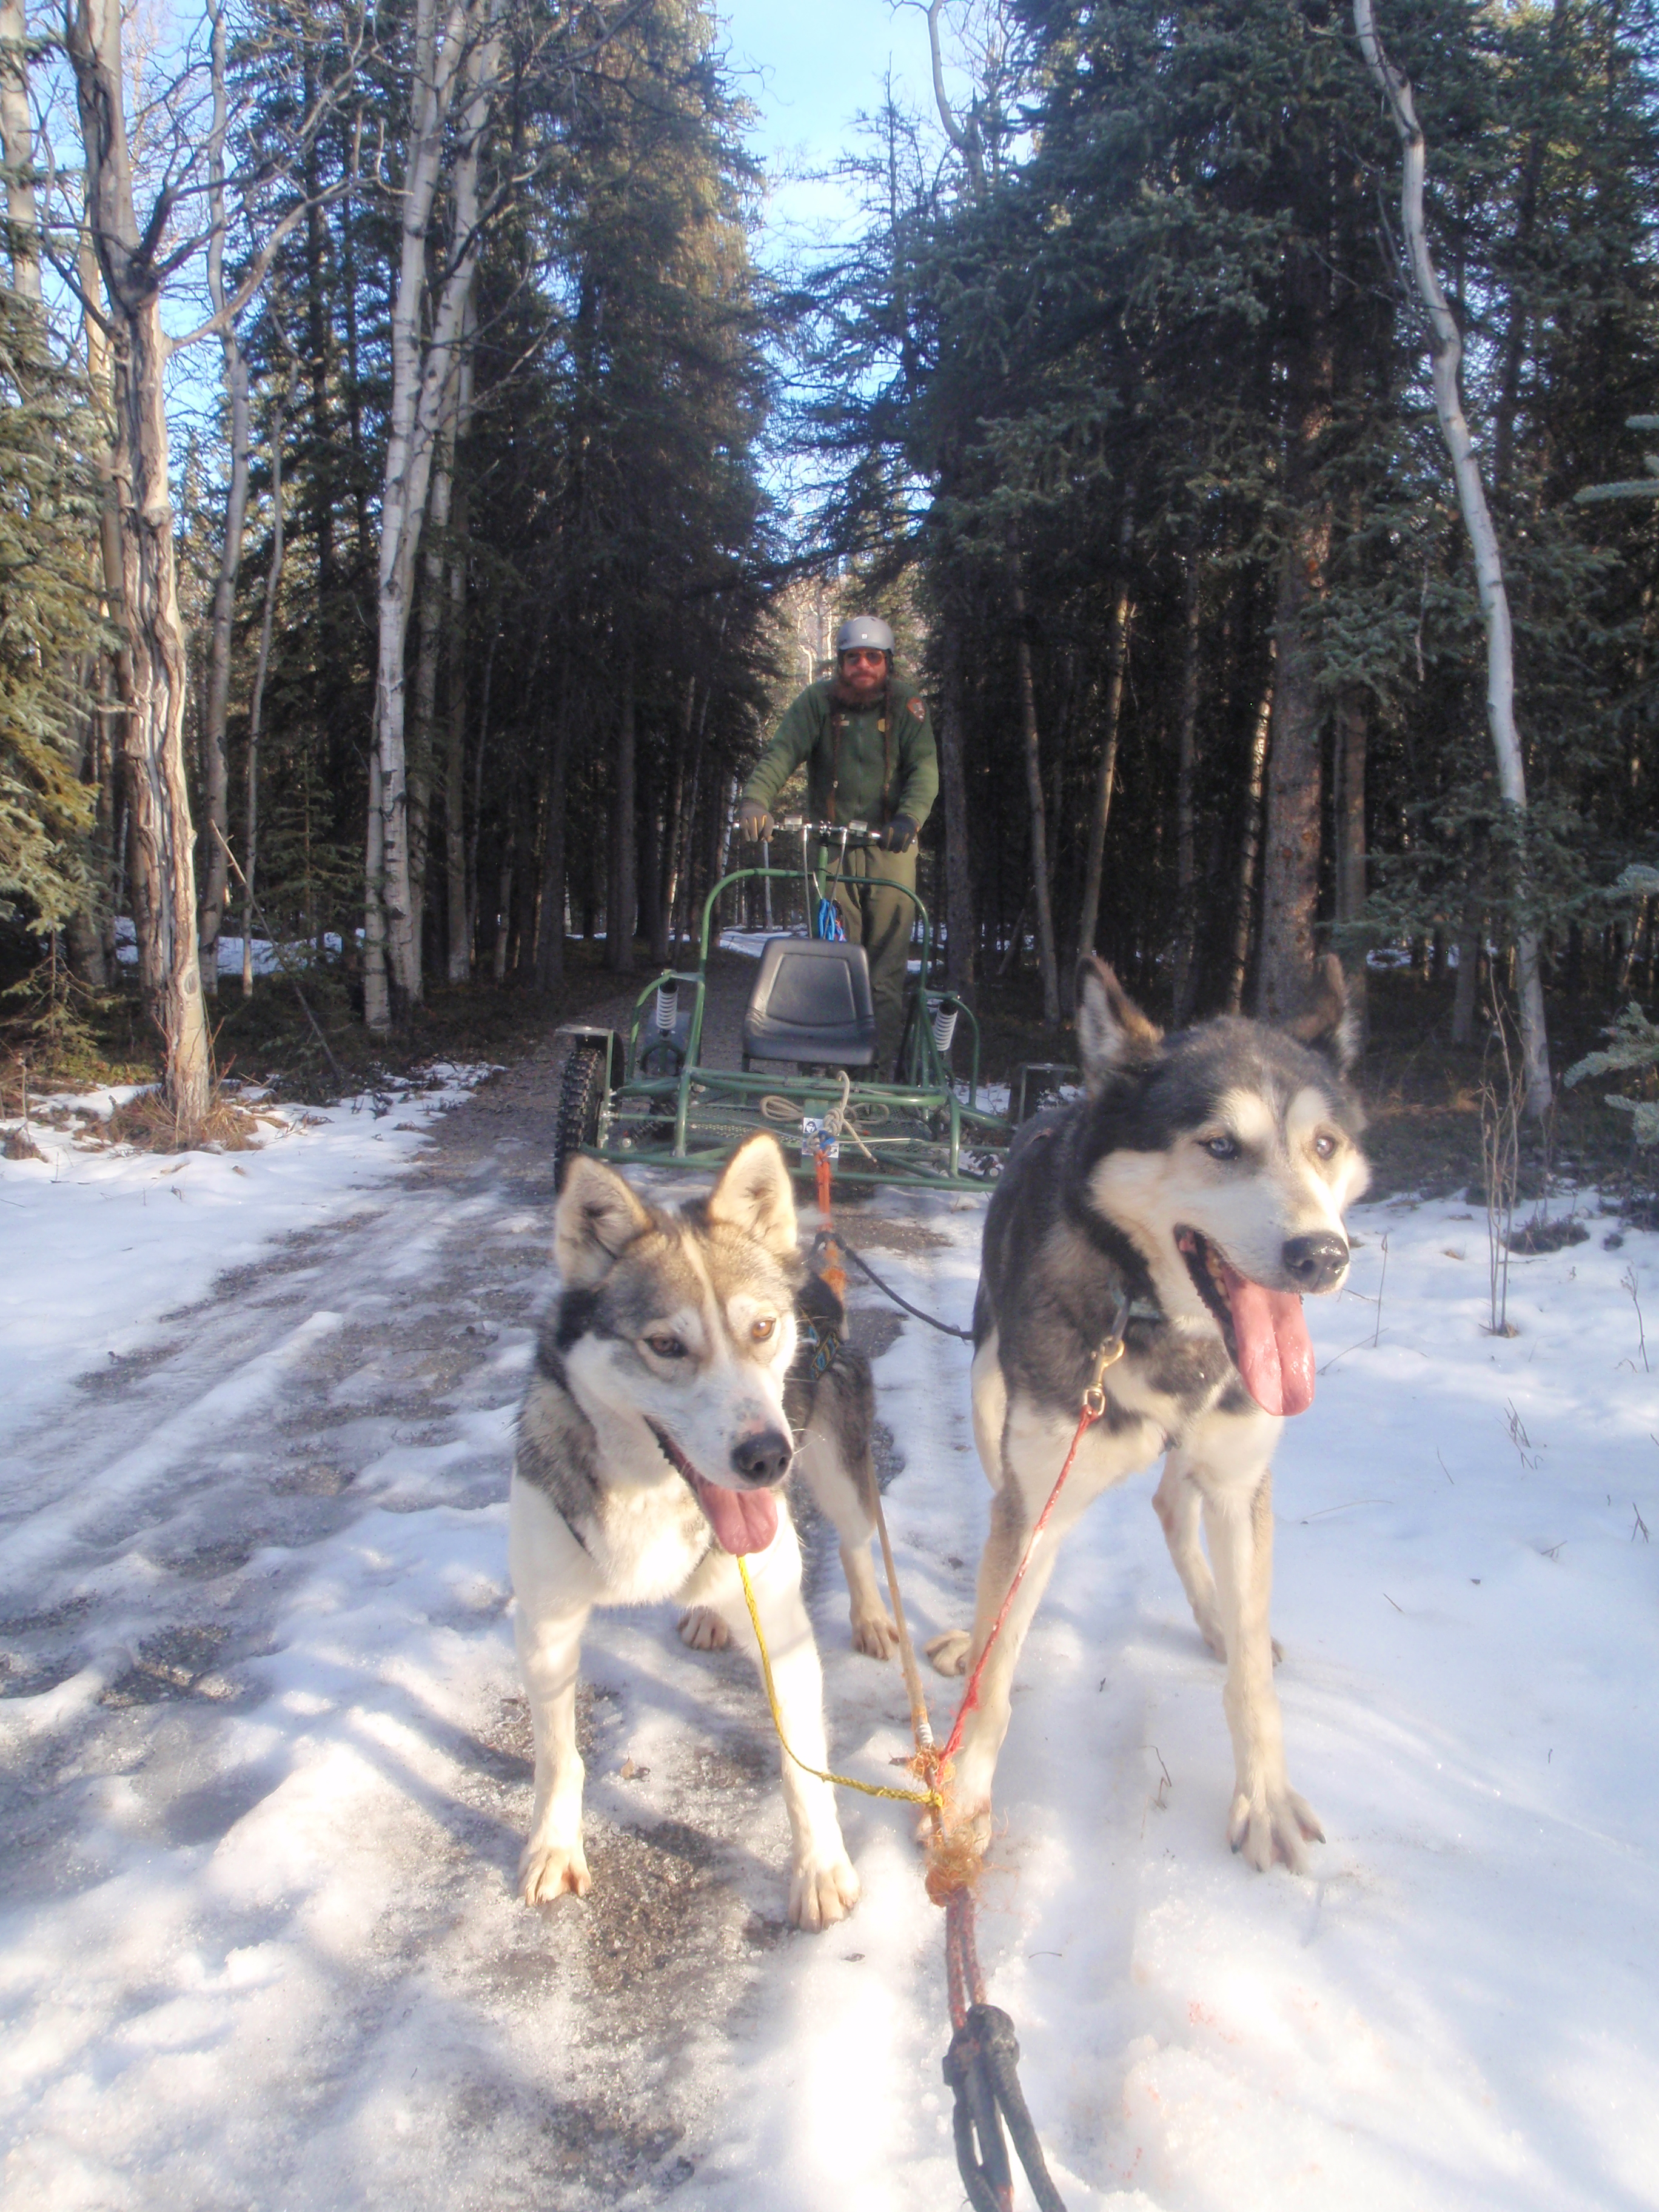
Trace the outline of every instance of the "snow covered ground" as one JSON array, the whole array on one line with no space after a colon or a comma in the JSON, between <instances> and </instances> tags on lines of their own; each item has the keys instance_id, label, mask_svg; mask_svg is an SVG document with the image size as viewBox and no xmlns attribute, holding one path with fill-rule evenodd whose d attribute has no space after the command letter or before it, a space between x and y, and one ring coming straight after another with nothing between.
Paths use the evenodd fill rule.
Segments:
<instances>
[{"instance_id":1,"label":"snow covered ground","mask_svg":"<svg viewBox=\"0 0 1659 2212\"><path fill-rule=\"evenodd\" d=\"M263 977L283 972L283 961L270 939L256 937L251 940L251 966L254 974ZM217 940L216 957L218 972L222 975L240 975L244 942L240 935L221 935ZM135 927L131 918L124 916L116 918L117 959L125 965L135 966L138 958ZM287 948L289 967L303 971L315 956L313 945L301 941ZM329 932L323 941L327 952L337 957L343 947L339 935Z\"/></svg>"},{"instance_id":2,"label":"snow covered ground","mask_svg":"<svg viewBox=\"0 0 1659 2212\"><path fill-rule=\"evenodd\" d=\"M601 1621L585 1651L593 1898L527 1912L509 1888L529 1789L502 1556L510 1426L547 1274L550 1188L532 1109L489 1123L494 1086L454 1114L442 1092L293 1130L258 1152L169 1162L50 1149L46 1164L0 1163L0 2197L33 2209L638 2204L906 2212L962 2202L949 2140L942 1939L900 1808L849 1799L843 1819L866 1895L851 1921L816 1940L782 1929L784 1828L759 1695L741 1662L684 1652L667 1608ZM1656 1675L1659 1644L1659 1399L1639 1342L1659 1361L1659 1239L1640 1231L1512 1265L1513 1340L1486 1337L1485 1217L1438 1204L1360 1208L1350 1291L1308 1308L1323 1371L1279 1456L1276 1626L1291 1776L1326 1823L1309 1878L1251 1875L1222 1839L1231 1771L1218 1690L1139 1481L1101 1504L1066 1551L1028 1649L999 1784L1001 1828L980 1919L990 1993L1018 2021L1026 2090L1069 2208L1626 2208L1659 2203ZM922 1635L968 1618L986 1497L968 1434L964 1348L908 1323L896 1333L866 1313L896 1473L887 1498L908 1601ZM846 1220L903 1294L960 1321L970 1306L982 1201L882 1197ZM907 1740L899 1675L850 1653L840 1573L819 1531L812 1579L836 1764L877 1778Z\"/></svg>"},{"instance_id":3,"label":"snow covered ground","mask_svg":"<svg viewBox=\"0 0 1659 2212\"><path fill-rule=\"evenodd\" d=\"M350 1209L352 1192L362 1180L392 1173L417 1155L430 1118L459 1104L486 1069L444 1065L432 1068L424 1082L316 1109L264 1106L258 1091L240 1093L264 1118L262 1143L250 1151L167 1156L77 1142L76 1128L52 1126L53 1109L70 1108L106 1121L113 1107L137 1095L132 1087L33 1100L29 1136L44 1159L4 1163L0 1170L0 1400L7 1428L88 1368L142 1356L166 1310L208 1293L220 1270L249 1261L278 1237L319 1229Z\"/></svg>"}]
</instances>

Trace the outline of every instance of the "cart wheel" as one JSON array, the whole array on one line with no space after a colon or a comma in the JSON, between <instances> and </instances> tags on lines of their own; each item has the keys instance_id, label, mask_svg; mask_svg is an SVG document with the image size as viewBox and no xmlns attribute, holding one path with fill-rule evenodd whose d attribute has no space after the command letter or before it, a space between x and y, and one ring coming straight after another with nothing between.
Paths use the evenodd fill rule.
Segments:
<instances>
[{"instance_id":1,"label":"cart wheel","mask_svg":"<svg viewBox=\"0 0 1659 2212\"><path fill-rule=\"evenodd\" d=\"M569 1161L582 1146L596 1144L605 1094L605 1054L596 1046L585 1045L574 1048L564 1063L555 1139L554 1158L556 1190L562 1190Z\"/></svg>"}]
</instances>

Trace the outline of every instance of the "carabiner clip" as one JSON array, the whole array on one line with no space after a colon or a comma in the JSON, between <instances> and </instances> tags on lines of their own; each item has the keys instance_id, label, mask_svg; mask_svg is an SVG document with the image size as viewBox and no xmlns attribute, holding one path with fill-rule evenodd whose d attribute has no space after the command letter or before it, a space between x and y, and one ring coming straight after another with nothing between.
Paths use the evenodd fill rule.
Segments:
<instances>
[{"instance_id":1,"label":"carabiner clip","mask_svg":"<svg viewBox=\"0 0 1659 2212\"><path fill-rule=\"evenodd\" d=\"M1083 1393L1082 1404L1084 1412L1091 1420L1097 1420L1103 1416L1107 1406L1103 1382L1107 1370L1123 1357L1126 1347L1123 1331L1127 1308L1126 1301L1121 1299L1109 1332L1095 1355L1090 1382Z\"/></svg>"}]
</instances>

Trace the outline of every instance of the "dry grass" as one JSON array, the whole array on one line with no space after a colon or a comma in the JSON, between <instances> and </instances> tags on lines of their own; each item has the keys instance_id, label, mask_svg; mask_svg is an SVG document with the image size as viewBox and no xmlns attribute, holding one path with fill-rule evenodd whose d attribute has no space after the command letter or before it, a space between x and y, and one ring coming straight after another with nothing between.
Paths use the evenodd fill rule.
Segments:
<instances>
[{"instance_id":1,"label":"dry grass","mask_svg":"<svg viewBox=\"0 0 1659 2212\"><path fill-rule=\"evenodd\" d=\"M114 1109L101 1131L105 1141L159 1154L197 1150L225 1152L252 1150L264 1141L264 1128L285 1127L279 1116L249 1109L226 1095L222 1085L216 1085L206 1115L193 1127L182 1123L160 1088L146 1090Z\"/></svg>"}]
</instances>

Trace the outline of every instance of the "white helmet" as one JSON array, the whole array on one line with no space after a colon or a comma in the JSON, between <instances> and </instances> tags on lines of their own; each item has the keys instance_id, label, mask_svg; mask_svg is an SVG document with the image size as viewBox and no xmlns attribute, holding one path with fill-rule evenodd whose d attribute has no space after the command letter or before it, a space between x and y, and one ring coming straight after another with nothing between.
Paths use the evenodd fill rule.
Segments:
<instances>
[{"instance_id":1,"label":"white helmet","mask_svg":"<svg viewBox=\"0 0 1659 2212\"><path fill-rule=\"evenodd\" d=\"M864 616L844 621L836 632L835 648L836 657L853 649L878 649L890 656L894 649L894 634L886 623L877 617Z\"/></svg>"}]
</instances>

